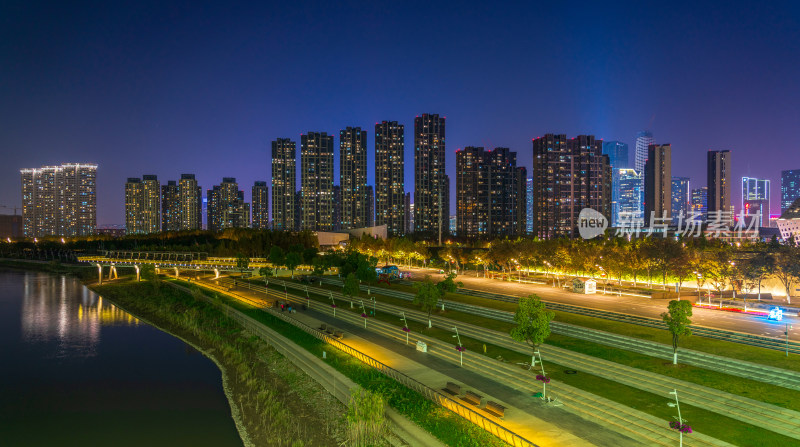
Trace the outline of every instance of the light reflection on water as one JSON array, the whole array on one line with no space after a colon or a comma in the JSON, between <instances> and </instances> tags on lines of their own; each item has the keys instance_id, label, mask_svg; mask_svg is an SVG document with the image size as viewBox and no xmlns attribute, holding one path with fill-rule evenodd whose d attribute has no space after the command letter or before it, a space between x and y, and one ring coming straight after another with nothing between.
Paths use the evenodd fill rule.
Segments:
<instances>
[{"instance_id":1,"label":"light reflection on water","mask_svg":"<svg viewBox=\"0 0 800 447\"><path fill-rule=\"evenodd\" d=\"M139 325L139 320L128 313L120 309L76 281L63 276L58 277L31 273L24 275L21 315L21 336L26 343L37 343L44 344L55 340L56 351L50 354L55 358L78 357L94 357L97 353L97 346L100 341L101 326L126 326Z\"/></svg>"}]
</instances>

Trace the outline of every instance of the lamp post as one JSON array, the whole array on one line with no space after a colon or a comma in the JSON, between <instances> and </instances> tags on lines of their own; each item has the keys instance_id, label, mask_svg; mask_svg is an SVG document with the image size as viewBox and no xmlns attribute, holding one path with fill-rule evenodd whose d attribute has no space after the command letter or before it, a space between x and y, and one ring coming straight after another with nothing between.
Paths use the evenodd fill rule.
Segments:
<instances>
[{"instance_id":1,"label":"lamp post","mask_svg":"<svg viewBox=\"0 0 800 447\"><path fill-rule=\"evenodd\" d=\"M410 329L408 326L406 318L404 312L401 312L402 320L404 322L404 326L403 327L406 334L406 338L407 346L409 343L409 335Z\"/></svg>"},{"instance_id":2,"label":"lamp post","mask_svg":"<svg viewBox=\"0 0 800 447\"><path fill-rule=\"evenodd\" d=\"M680 424L678 429L679 435L679 442L680 447L682 447L682 437L683 433L681 425L686 421L682 419L679 404L678 394L675 388L670 394L675 396L675 403L669 402L668 406L677 408L678 415L677 418L678 424Z\"/></svg>"},{"instance_id":3,"label":"lamp post","mask_svg":"<svg viewBox=\"0 0 800 447\"><path fill-rule=\"evenodd\" d=\"M696 276L696 283L698 295L698 304L702 304L701 301L701 290L700 281L702 277L702 276L699 272L695 271L693 272Z\"/></svg>"},{"instance_id":4,"label":"lamp post","mask_svg":"<svg viewBox=\"0 0 800 447\"><path fill-rule=\"evenodd\" d=\"M546 383L547 377L544 368L543 363L539 349L536 349L535 354L539 356L539 362L542 373L542 375L544 379L542 380L543 386L543 391L542 396L543 400L547 401L546 392ZM535 361L535 356L534 358L534 363Z\"/></svg>"},{"instance_id":5,"label":"lamp post","mask_svg":"<svg viewBox=\"0 0 800 447\"><path fill-rule=\"evenodd\" d=\"M330 292L330 298L332 303L333 313L334 318L335 318L336 308L336 306L334 298L332 294L332 292Z\"/></svg>"},{"instance_id":6,"label":"lamp post","mask_svg":"<svg viewBox=\"0 0 800 447\"><path fill-rule=\"evenodd\" d=\"M364 321L364 325L365 329L367 326L367 322L366 324L367 318L367 316L363 300L360 300L360 304L362 311L362 316Z\"/></svg>"},{"instance_id":7,"label":"lamp post","mask_svg":"<svg viewBox=\"0 0 800 447\"><path fill-rule=\"evenodd\" d=\"M453 328L456 333L456 334L451 337L456 338L457 338L458 345L458 349L460 356L460 365L463 366L463 347L461 343L459 334L458 333L457 327L453 327Z\"/></svg>"}]
</instances>

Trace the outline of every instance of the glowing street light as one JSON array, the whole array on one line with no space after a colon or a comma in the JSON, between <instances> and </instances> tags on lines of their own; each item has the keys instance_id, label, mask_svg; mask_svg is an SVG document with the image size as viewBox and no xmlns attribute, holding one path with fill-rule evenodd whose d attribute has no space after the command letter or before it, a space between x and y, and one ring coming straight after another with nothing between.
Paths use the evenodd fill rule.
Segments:
<instances>
[{"instance_id":1,"label":"glowing street light","mask_svg":"<svg viewBox=\"0 0 800 447\"><path fill-rule=\"evenodd\" d=\"M459 334L458 333L457 327L453 327L454 330L456 334L451 337L453 338L457 338L458 345L457 350L459 351L460 357L460 365L463 366L463 351L464 349L461 343Z\"/></svg>"}]
</instances>

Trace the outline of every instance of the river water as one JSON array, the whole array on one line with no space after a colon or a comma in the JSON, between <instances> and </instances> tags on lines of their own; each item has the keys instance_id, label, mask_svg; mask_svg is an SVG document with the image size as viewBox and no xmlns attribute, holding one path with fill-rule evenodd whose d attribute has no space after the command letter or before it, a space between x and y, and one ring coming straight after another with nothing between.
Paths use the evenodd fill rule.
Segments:
<instances>
[{"instance_id":1,"label":"river water","mask_svg":"<svg viewBox=\"0 0 800 447\"><path fill-rule=\"evenodd\" d=\"M0 270L0 446L242 446L222 388L221 373L215 364L189 345L135 318L86 288L73 278L46 274Z\"/></svg>"}]
</instances>

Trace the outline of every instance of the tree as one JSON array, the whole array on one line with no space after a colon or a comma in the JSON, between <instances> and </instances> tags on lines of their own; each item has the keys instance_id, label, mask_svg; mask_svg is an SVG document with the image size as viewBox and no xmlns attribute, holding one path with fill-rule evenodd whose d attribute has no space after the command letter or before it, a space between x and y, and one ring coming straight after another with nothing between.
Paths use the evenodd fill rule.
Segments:
<instances>
[{"instance_id":1,"label":"tree","mask_svg":"<svg viewBox=\"0 0 800 447\"><path fill-rule=\"evenodd\" d=\"M259 269L259 274L263 276L265 281L265 288L268 288L268 277L272 275L273 273L273 269L267 266L264 266Z\"/></svg>"},{"instance_id":2,"label":"tree","mask_svg":"<svg viewBox=\"0 0 800 447\"><path fill-rule=\"evenodd\" d=\"M429 275L426 275L423 281L416 284L417 291L413 301L414 304L420 305L422 311L427 311L428 317L429 328L432 327L430 316L442 296L442 291L431 279Z\"/></svg>"},{"instance_id":3,"label":"tree","mask_svg":"<svg viewBox=\"0 0 800 447\"><path fill-rule=\"evenodd\" d=\"M155 271L155 267L151 264L145 264L140 267L140 276L143 280L147 281L152 285L155 290L158 290L160 286L160 279Z\"/></svg>"},{"instance_id":4,"label":"tree","mask_svg":"<svg viewBox=\"0 0 800 447\"><path fill-rule=\"evenodd\" d=\"M359 282L357 276L353 273L349 273L346 278L343 285L343 293L345 296L349 296L352 301L352 296L357 296L360 292Z\"/></svg>"},{"instance_id":5,"label":"tree","mask_svg":"<svg viewBox=\"0 0 800 447\"><path fill-rule=\"evenodd\" d=\"M456 274L453 272L451 272L441 281L436 284L442 294L443 297L445 293L456 293L457 289L463 286L463 282L455 282Z\"/></svg>"},{"instance_id":6,"label":"tree","mask_svg":"<svg viewBox=\"0 0 800 447\"><path fill-rule=\"evenodd\" d=\"M249 268L250 258L239 252L236 256L236 266L240 273L243 279L244 275L244 272Z\"/></svg>"},{"instance_id":7,"label":"tree","mask_svg":"<svg viewBox=\"0 0 800 447\"><path fill-rule=\"evenodd\" d=\"M321 285L322 276L323 276L327 268L325 259L322 257L315 257L312 262L313 272L315 276L319 277L320 285Z\"/></svg>"},{"instance_id":8,"label":"tree","mask_svg":"<svg viewBox=\"0 0 800 447\"><path fill-rule=\"evenodd\" d=\"M510 334L514 340L527 343L532 348L532 355L531 368L535 363L535 353L538 348L547 338L550 334L550 322L554 317L554 312L546 310L545 306L536 295L530 295L519 299L518 307L514 316L514 320L517 326L511 329Z\"/></svg>"},{"instance_id":9,"label":"tree","mask_svg":"<svg viewBox=\"0 0 800 447\"><path fill-rule=\"evenodd\" d=\"M302 262L302 255L295 251L290 251L285 257L284 263L287 269L291 270L291 278L294 279L294 271Z\"/></svg>"},{"instance_id":10,"label":"tree","mask_svg":"<svg viewBox=\"0 0 800 447\"><path fill-rule=\"evenodd\" d=\"M673 355L673 364L677 364L677 354L678 340L680 336L689 336L692 334L690 328L691 320L688 318L692 316L692 310L691 303L686 300L673 300L669 302L668 311L661 314L662 319L667 326L672 335Z\"/></svg>"},{"instance_id":11,"label":"tree","mask_svg":"<svg viewBox=\"0 0 800 447\"><path fill-rule=\"evenodd\" d=\"M784 246L779 249L775 257L775 268L774 273L784 287L787 299L787 303L791 304L791 284L800 278L800 262L798 262L798 250L793 246Z\"/></svg>"},{"instance_id":12,"label":"tree","mask_svg":"<svg viewBox=\"0 0 800 447\"><path fill-rule=\"evenodd\" d=\"M385 404L381 395L377 394L356 386L350 391L350 403L346 414L349 445L356 446L368 446L381 445L388 426L385 416Z\"/></svg>"},{"instance_id":13,"label":"tree","mask_svg":"<svg viewBox=\"0 0 800 447\"><path fill-rule=\"evenodd\" d=\"M275 276L278 276L279 268L282 265L284 265L285 259L284 251L278 246L272 246L269 257L270 261L275 267L275 273L274 271Z\"/></svg>"},{"instance_id":14,"label":"tree","mask_svg":"<svg viewBox=\"0 0 800 447\"><path fill-rule=\"evenodd\" d=\"M376 258L366 258L361 260L360 260L356 271L356 275L359 281L366 283L368 288L367 292L368 296L371 292L370 289L370 285L377 280L377 274L375 264Z\"/></svg>"}]
</instances>

